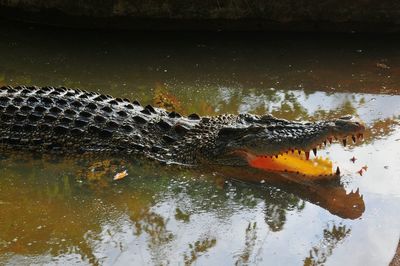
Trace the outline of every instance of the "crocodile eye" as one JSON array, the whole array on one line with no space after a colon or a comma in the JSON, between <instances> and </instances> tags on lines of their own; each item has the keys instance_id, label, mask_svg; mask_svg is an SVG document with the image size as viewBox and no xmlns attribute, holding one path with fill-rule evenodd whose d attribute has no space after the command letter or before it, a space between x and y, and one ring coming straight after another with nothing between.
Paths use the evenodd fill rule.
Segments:
<instances>
[{"instance_id":1,"label":"crocodile eye","mask_svg":"<svg viewBox=\"0 0 400 266\"><path fill-rule=\"evenodd\" d=\"M343 116L338 119L346 120L350 120L354 117L351 115L345 115L347 116Z\"/></svg>"}]
</instances>

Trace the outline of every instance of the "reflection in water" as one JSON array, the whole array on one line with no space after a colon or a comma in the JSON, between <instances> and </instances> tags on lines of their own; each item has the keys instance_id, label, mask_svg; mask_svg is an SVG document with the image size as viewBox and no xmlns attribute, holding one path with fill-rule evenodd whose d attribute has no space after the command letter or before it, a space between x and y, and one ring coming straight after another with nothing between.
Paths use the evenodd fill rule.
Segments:
<instances>
[{"instance_id":1,"label":"reflection in water","mask_svg":"<svg viewBox=\"0 0 400 266\"><path fill-rule=\"evenodd\" d=\"M168 221L165 217L151 210L152 205L148 204L149 203L143 205L142 195L136 195L133 199L128 201L127 206L129 211L130 219L133 223L134 229L134 235L138 237L145 233L148 238L148 247L152 254L152 257L155 262L159 262L165 260L166 256L163 250L164 246L169 244L173 239L175 237L173 233L166 229L166 225Z\"/></svg>"},{"instance_id":2,"label":"reflection in water","mask_svg":"<svg viewBox=\"0 0 400 266\"><path fill-rule=\"evenodd\" d=\"M82 255L83 260L95 261L93 254L93 247L82 241L84 236L89 232L99 233L100 229L97 219L100 219L98 212L103 208L98 200L94 200L88 205L88 209L84 212L79 211L79 203L74 198L73 193L69 189L69 180L63 178L62 185L58 184L46 184L36 187L38 191L34 192L28 187L26 187L29 182L14 178L2 183L1 186L7 188L7 204L3 205L0 211L2 219L0 224L1 230L0 237L3 243L0 248L2 254L36 255L47 254L54 256L75 252ZM2 188L2 194L6 193ZM25 179L30 177L24 176ZM40 176L33 176L37 178Z\"/></svg>"},{"instance_id":3,"label":"reflection in water","mask_svg":"<svg viewBox=\"0 0 400 266\"><path fill-rule=\"evenodd\" d=\"M155 33L153 37L138 34L112 33L104 34L18 27L0 24L0 85L34 84L78 87L126 98L139 99L142 104L153 104L186 114L195 113L202 115L248 112L259 114L270 113L281 118L312 121L350 114L358 116L367 123L368 131L362 144L350 144L344 149L335 144L320 153L340 165L343 175L341 182L313 184L292 176L289 182L282 183L278 177L251 169L186 169L118 158L105 158L77 160L33 160L27 156L8 158L2 153L0 165L0 264L64 264L83 263L112 265L141 264L232 264L241 265L255 262L295 265L303 262L307 265L323 264L328 256L332 262L364 259L363 265L387 264L393 255L375 247L385 245L390 237L398 239L399 217L393 210L399 203L398 162L400 148L399 109L400 59L397 40L342 38L337 36L312 40L305 39L244 37L214 35L178 36ZM130 175L117 182L112 182L113 175L126 169ZM323 239L313 247L310 243L322 230ZM361 177L356 172L366 164L369 170ZM257 183L229 182L230 178ZM267 176L271 182L259 184ZM348 160L354 156L358 159L354 163Z\"/></svg>"},{"instance_id":4,"label":"reflection in water","mask_svg":"<svg viewBox=\"0 0 400 266\"><path fill-rule=\"evenodd\" d=\"M326 263L327 259L332 253L334 248L343 241L346 237L350 235L352 229L348 229L345 225L338 225L340 226L333 225L331 228L329 227L323 231L323 238L319 244L315 246L310 250L309 255L304 261L304 266L324 265Z\"/></svg>"},{"instance_id":5,"label":"reflection in water","mask_svg":"<svg viewBox=\"0 0 400 266\"><path fill-rule=\"evenodd\" d=\"M282 230L284 225L286 221L286 215L287 211L295 210L300 211L304 208L305 204L304 201L300 201L298 197L292 194L284 193L286 192L279 190L275 190L267 191L271 193L265 193L270 196L264 201L266 202L265 209L265 223L269 226L270 230L274 232Z\"/></svg>"},{"instance_id":6,"label":"reflection in water","mask_svg":"<svg viewBox=\"0 0 400 266\"><path fill-rule=\"evenodd\" d=\"M190 214L186 213L185 213L181 210L178 208L176 208L176 210L175 219L178 220L186 222L189 222L190 220Z\"/></svg>"},{"instance_id":7,"label":"reflection in water","mask_svg":"<svg viewBox=\"0 0 400 266\"><path fill-rule=\"evenodd\" d=\"M283 215L287 209L296 209L301 210L305 206L302 204L297 204L298 197L317 205L342 218L349 219L355 219L360 217L365 210L365 204L363 198L358 189L354 192L347 193L345 189L339 180L315 182L311 182L304 180L304 176L291 173L268 173L252 168L223 166L219 168L218 172L227 177L237 180L259 184L268 183L285 191L278 190L278 193L271 194L268 201L271 205L271 209L266 211L267 216L271 216L271 220L267 219L271 224L274 224L275 230L280 230L285 220ZM293 196L286 196L285 192L293 193Z\"/></svg>"},{"instance_id":8,"label":"reflection in water","mask_svg":"<svg viewBox=\"0 0 400 266\"><path fill-rule=\"evenodd\" d=\"M137 168L140 164L123 166L131 173L135 173L133 180L116 183L110 183L115 170L110 170L100 178L83 181L79 176L78 180L73 173L83 171L61 161L50 164L42 160L15 162L4 160L0 165L5 168L1 181L2 195L7 194L7 201L3 202L0 214L3 218L1 222L0 238L3 241L0 250L3 254L18 254L22 255L50 253L54 256L70 252L81 254L81 259L93 263L102 262L97 256L92 242L102 237L104 226L112 221L124 220L127 214L133 235L137 238L145 237L152 259L156 263L165 261L168 252L164 249L171 246L178 233L168 229L168 222L192 224L196 222L195 218L189 219L196 213L216 213L222 217L229 217L229 213L233 213L236 205L248 208L256 208L255 202L260 201L264 202L265 221L272 232L281 231L286 221L286 212L294 210L300 212L306 204L296 196L270 186L257 187L239 183L225 187L222 191L213 185L213 177L198 179L194 177L188 179L184 176L179 178L180 173L169 174L178 178L178 182L157 176L153 177L146 176L146 169ZM189 245L189 251L185 252L183 257L186 264L190 264L216 244L216 237L198 240ZM187 208L175 207L168 217L153 211L153 207L165 201L170 202L169 193L180 195L189 202ZM251 251L251 240L247 238L244 251L239 260L244 263ZM96 165L110 166L109 162L102 161ZM205 198L212 199L212 204L204 202ZM249 227L248 231L255 230L255 224ZM96 184L101 184L102 189L95 189ZM37 173L30 169L40 169ZM185 209L191 210L189 214ZM96 164L90 163L90 167Z\"/></svg>"},{"instance_id":9,"label":"reflection in water","mask_svg":"<svg viewBox=\"0 0 400 266\"><path fill-rule=\"evenodd\" d=\"M200 240L197 241L193 244L189 244L189 248L190 252L189 251L187 255L185 252L184 257L185 265L191 265L196 261L198 257L205 253L211 248L215 246L217 241L215 238L210 239L206 238L206 239L200 241Z\"/></svg>"},{"instance_id":10,"label":"reflection in water","mask_svg":"<svg viewBox=\"0 0 400 266\"><path fill-rule=\"evenodd\" d=\"M252 223L249 223L247 228L246 229L245 234L245 238L244 249L243 249L235 263L235 265L248 265L251 254L253 253L257 238L257 226L256 222Z\"/></svg>"},{"instance_id":11,"label":"reflection in water","mask_svg":"<svg viewBox=\"0 0 400 266\"><path fill-rule=\"evenodd\" d=\"M153 105L166 110L170 112L175 111L173 112L178 112L178 113L183 111L183 108L180 101L170 92L165 89L166 88L160 85L161 84L156 84L155 88L153 101Z\"/></svg>"}]
</instances>

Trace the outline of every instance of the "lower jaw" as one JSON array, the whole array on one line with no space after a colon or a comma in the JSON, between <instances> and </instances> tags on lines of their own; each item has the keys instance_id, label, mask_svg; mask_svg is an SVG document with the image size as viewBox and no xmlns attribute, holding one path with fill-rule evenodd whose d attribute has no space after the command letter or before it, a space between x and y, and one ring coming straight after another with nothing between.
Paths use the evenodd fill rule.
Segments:
<instances>
[{"instance_id":1,"label":"lower jaw","mask_svg":"<svg viewBox=\"0 0 400 266\"><path fill-rule=\"evenodd\" d=\"M258 156L250 154L246 154L247 159L250 166L256 168L267 171L282 172L290 172L304 175L310 177L310 179L317 177L326 176L330 176L334 175L332 162L328 159L324 159L320 157L312 159L307 158L303 151L300 155L297 151L293 153L288 153L272 157L268 156Z\"/></svg>"}]
</instances>

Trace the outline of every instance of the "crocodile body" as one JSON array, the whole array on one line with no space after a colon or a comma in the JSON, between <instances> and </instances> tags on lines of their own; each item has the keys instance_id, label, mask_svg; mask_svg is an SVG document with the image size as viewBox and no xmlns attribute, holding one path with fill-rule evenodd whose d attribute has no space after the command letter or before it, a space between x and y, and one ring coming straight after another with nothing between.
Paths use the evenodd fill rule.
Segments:
<instances>
[{"instance_id":1,"label":"crocodile body","mask_svg":"<svg viewBox=\"0 0 400 266\"><path fill-rule=\"evenodd\" d=\"M45 87L40 88L20 86L16 87L7 86L0 89L0 149L30 150L38 152L76 153L93 152L112 153L141 156L164 162L195 165L207 163L211 164L232 165L247 164L250 156L276 156L291 150L308 151L331 137L344 137L358 134L365 129L361 123L349 117L312 123L293 122L267 115L260 116L248 114L234 115L230 114L211 117L201 117L196 114L185 116L148 105L143 107L138 101L132 101L92 92L76 89Z\"/></svg>"}]
</instances>

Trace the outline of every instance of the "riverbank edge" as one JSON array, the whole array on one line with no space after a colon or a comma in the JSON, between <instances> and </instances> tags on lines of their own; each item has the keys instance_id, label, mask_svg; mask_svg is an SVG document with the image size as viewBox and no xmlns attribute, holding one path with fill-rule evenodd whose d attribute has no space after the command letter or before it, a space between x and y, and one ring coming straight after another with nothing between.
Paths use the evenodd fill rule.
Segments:
<instances>
[{"instance_id":1,"label":"riverbank edge","mask_svg":"<svg viewBox=\"0 0 400 266\"><path fill-rule=\"evenodd\" d=\"M306 18L302 20L297 20L279 21L271 19L246 17L234 18L174 18L154 17L154 18L123 15L101 16L90 16L82 14L75 15L53 8L47 8L31 10L26 10L22 8L1 6L0 3L0 18L18 22L68 28L126 30L173 31L242 31L291 32L312 32L319 33L326 32L349 33L396 33L400 32L400 24L395 22L381 21L343 21L321 20L313 20Z\"/></svg>"}]
</instances>

